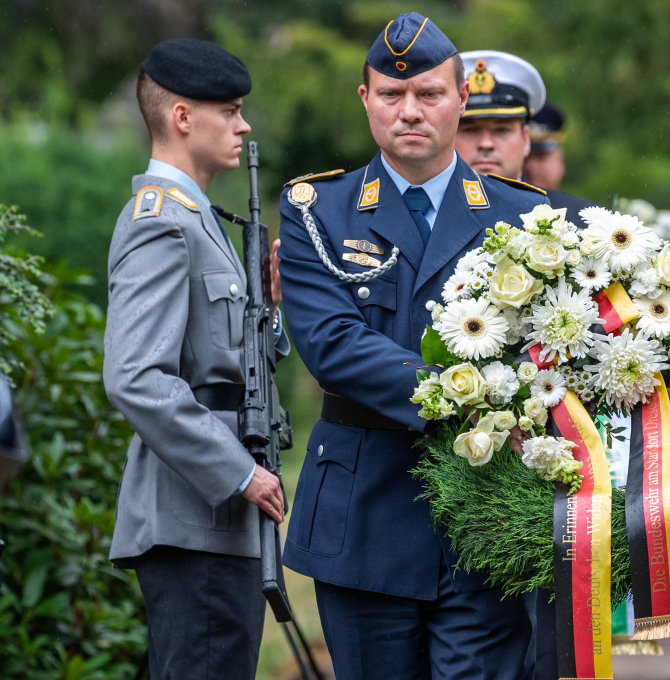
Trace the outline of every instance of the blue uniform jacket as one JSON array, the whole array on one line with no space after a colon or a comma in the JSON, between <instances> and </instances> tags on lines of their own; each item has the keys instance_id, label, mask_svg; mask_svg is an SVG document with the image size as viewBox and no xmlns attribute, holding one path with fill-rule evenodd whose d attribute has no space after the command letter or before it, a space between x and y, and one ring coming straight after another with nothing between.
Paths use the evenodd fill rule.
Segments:
<instances>
[{"instance_id":1,"label":"blue uniform jacket","mask_svg":"<svg viewBox=\"0 0 670 680\"><path fill-rule=\"evenodd\" d=\"M383 275L364 284L352 284L337 279L322 263L303 224L300 211L287 201L288 189L282 193L280 267L285 316L291 337L306 366L325 391L354 400L417 431L409 432L350 427L319 420L311 434L295 497L283 559L286 567L313 578L337 585L430 601L437 597L441 547L445 553L450 571L455 561L442 531L434 529L427 500L417 500L423 486L408 473L416 464L419 453L413 445L427 423L417 415L420 407L410 402L416 382L414 365L421 366L420 343L425 328L432 320L424 304L429 300L441 301L441 289L461 256L481 244L487 228L502 220L521 227L519 215L548 200L540 193L511 187L495 179L480 177L459 158L424 253L421 237L399 191L383 167L379 152L367 167L314 184L319 199L311 210L331 262L348 272L367 271L365 267L342 260L344 239L365 239L385 250L375 258L387 260L394 244L401 250L397 264ZM460 571L452 578L457 592L484 588L484 576ZM362 299L357 292L362 285L370 289L369 297ZM479 182L480 195L472 183Z\"/></svg>"}]
</instances>

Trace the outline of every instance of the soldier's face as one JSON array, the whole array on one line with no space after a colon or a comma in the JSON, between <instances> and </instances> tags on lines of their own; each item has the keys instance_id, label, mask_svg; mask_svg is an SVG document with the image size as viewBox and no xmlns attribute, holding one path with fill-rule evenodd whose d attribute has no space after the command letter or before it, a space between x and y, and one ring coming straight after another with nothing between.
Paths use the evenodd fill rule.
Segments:
<instances>
[{"instance_id":1,"label":"soldier's face","mask_svg":"<svg viewBox=\"0 0 670 680\"><path fill-rule=\"evenodd\" d=\"M561 148L557 148L542 152L534 152L529 155L524 164L524 177L532 184L546 189L559 190L565 170L563 155Z\"/></svg>"},{"instance_id":2,"label":"soldier's face","mask_svg":"<svg viewBox=\"0 0 670 680\"><path fill-rule=\"evenodd\" d=\"M523 164L530 151L530 141L528 127L521 119L486 118L470 119L466 118L461 120L456 138L456 150L464 161L480 174L495 174L512 179L518 179L522 174Z\"/></svg>"},{"instance_id":3,"label":"soldier's face","mask_svg":"<svg viewBox=\"0 0 670 680\"><path fill-rule=\"evenodd\" d=\"M362 85L358 91L366 109L373 137L385 154L397 163L414 165L429 162L444 156L448 165L451 159L458 121L464 110L469 90L467 81L457 88L453 64L449 59L435 68L403 81L389 77L370 69L369 87Z\"/></svg>"},{"instance_id":4,"label":"soldier's face","mask_svg":"<svg viewBox=\"0 0 670 680\"><path fill-rule=\"evenodd\" d=\"M212 174L237 168L239 164L239 158L243 145L243 136L249 133L251 129L241 114L242 98L226 102L204 102L191 109L188 139L189 151L197 166Z\"/></svg>"}]
</instances>

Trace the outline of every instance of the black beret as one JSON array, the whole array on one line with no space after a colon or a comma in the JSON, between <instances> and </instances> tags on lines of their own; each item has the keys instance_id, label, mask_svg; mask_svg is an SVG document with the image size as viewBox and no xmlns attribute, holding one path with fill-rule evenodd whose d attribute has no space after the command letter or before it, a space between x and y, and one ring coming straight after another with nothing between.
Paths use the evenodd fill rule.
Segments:
<instances>
[{"instance_id":1,"label":"black beret","mask_svg":"<svg viewBox=\"0 0 670 680\"><path fill-rule=\"evenodd\" d=\"M143 64L144 70L156 83L173 93L197 100L210 101L229 101L248 94L252 87L251 78L245 65L240 59L220 46L212 42L186 38L177 38L164 41L155 46Z\"/></svg>"},{"instance_id":2,"label":"black beret","mask_svg":"<svg viewBox=\"0 0 670 680\"><path fill-rule=\"evenodd\" d=\"M400 15L388 24L372 46L367 56L367 62L378 72L397 79L407 79L437 66L458 52L456 48L442 31L430 20L415 12Z\"/></svg>"}]
</instances>

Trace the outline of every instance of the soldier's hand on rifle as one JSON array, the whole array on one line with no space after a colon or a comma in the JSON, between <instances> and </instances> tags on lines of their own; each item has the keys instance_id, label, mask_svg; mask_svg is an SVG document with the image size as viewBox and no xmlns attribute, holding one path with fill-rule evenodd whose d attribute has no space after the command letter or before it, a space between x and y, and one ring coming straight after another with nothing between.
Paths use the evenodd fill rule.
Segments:
<instances>
[{"instance_id":1,"label":"soldier's hand on rifle","mask_svg":"<svg viewBox=\"0 0 670 680\"><path fill-rule=\"evenodd\" d=\"M271 282L271 292L273 304L273 315L282 300L281 289L280 275L278 270L280 259L277 253L281 241L277 239L273 242L272 251L270 258Z\"/></svg>"},{"instance_id":2,"label":"soldier's hand on rifle","mask_svg":"<svg viewBox=\"0 0 670 680\"><path fill-rule=\"evenodd\" d=\"M255 471L251 480L242 495L245 499L254 504L267 513L273 520L279 524L284 521L284 503L283 496L279 480L276 475L269 472L259 465L256 465Z\"/></svg>"}]
</instances>

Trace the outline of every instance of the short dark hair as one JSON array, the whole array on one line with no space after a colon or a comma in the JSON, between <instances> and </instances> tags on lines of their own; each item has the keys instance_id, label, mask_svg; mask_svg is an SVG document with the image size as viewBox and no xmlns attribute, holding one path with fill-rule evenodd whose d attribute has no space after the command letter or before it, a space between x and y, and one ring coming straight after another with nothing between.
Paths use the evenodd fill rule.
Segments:
<instances>
[{"instance_id":1,"label":"short dark hair","mask_svg":"<svg viewBox=\"0 0 670 680\"><path fill-rule=\"evenodd\" d=\"M460 54L457 53L448 59L453 62L454 73L456 82L456 86L459 90L465 78L464 75L464 65ZM369 89L370 74L371 66L366 60L363 69L363 81L366 89Z\"/></svg>"},{"instance_id":2,"label":"short dark hair","mask_svg":"<svg viewBox=\"0 0 670 680\"><path fill-rule=\"evenodd\" d=\"M154 81L141 65L138 77L136 93L140 109L150 134L152 141L164 141L166 137L166 123L165 118L168 107L179 101L183 101L193 106L197 106L200 102L176 94L166 89Z\"/></svg>"}]
</instances>

